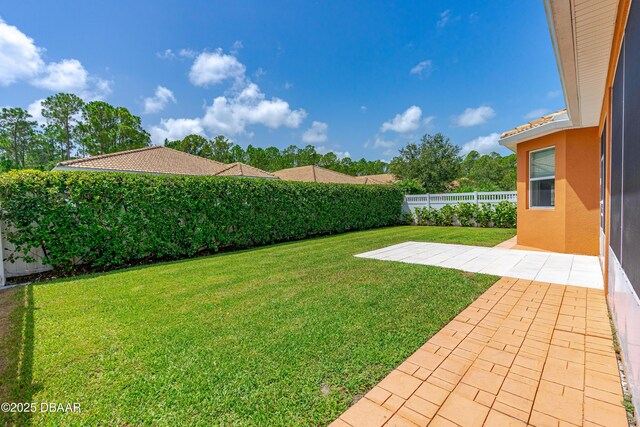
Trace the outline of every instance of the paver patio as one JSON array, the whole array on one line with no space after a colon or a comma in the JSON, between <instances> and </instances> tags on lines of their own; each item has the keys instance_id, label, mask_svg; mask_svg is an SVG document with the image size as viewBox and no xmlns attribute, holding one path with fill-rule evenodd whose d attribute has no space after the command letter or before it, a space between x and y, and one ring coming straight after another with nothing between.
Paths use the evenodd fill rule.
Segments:
<instances>
[{"instance_id":1,"label":"paver patio","mask_svg":"<svg viewBox=\"0 0 640 427\"><path fill-rule=\"evenodd\" d=\"M485 247L455 244L416 242L407 242L356 255L358 257L460 269L464 271L525 279L551 283L573 285L600 289L604 288L599 261L596 256L576 255L506 248L507 247Z\"/></svg>"},{"instance_id":2,"label":"paver patio","mask_svg":"<svg viewBox=\"0 0 640 427\"><path fill-rule=\"evenodd\" d=\"M335 421L332 426L471 426L561 426L582 425L627 426L626 412L622 404L622 391L605 298L602 290L503 277Z\"/></svg>"}]
</instances>

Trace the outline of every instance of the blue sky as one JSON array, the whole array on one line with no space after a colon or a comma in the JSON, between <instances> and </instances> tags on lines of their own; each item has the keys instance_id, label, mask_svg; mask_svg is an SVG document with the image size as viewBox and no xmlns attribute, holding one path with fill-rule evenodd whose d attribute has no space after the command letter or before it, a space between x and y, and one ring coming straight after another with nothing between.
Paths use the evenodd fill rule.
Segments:
<instances>
[{"instance_id":1,"label":"blue sky","mask_svg":"<svg viewBox=\"0 0 640 427\"><path fill-rule=\"evenodd\" d=\"M443 132L466 151L473 147L485 152L496 149L498 133L564 106L542 1L343 1L136 1L84 2L62 0L54 2L5 2L0 14L0 105L28 107L37 118L39 100L59 91L73 91L88 99L103 99L112 104L125 106L140 117L156 143L197 132L209 136L221 133L243 146L315 145L322 152L331 151L356 158L390 160L402 145L427 133Z\"/></svg>"}]
</instances>

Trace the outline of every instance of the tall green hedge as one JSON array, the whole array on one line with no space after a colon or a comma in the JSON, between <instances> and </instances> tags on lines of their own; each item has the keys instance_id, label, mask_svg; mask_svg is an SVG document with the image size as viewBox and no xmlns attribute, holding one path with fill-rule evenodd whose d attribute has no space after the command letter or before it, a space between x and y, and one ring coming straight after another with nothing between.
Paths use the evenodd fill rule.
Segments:
<instances>
[{"instance_id":1,"label":"tall green hedge","mask_svg":"<svg viewBox=\"0 0 640 427\"><path fill-rule=\"evenodd\" d=\"M175 258L192 256L202 251L216 251L223 248L243 248L308 237L398 224L401 216L402 192L393 186L303 183L244 178L165 176L119 173L19 171L0 175L0 217L9 227L8 239L21 250L15 256L30 260L26 255L32 247L42 247L48 263L58 270L69 270L76 264L85 264L104 269L143 259Z\"/></svg>"}]
</instances>

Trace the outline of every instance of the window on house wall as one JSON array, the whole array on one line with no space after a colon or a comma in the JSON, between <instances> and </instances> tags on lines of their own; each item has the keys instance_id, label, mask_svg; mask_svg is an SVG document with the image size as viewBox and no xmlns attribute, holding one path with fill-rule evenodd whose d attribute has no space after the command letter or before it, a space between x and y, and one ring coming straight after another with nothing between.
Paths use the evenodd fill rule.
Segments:
<instances>
[{"instance_id":1,"label":"window on house wall","mask_svg":"<svg viewBox=\"0 0 640 427\"><path fill-rule=\"evenodd\" d=\"M533 151L529 153L530 158L529 171L529 187L530 191L529 206L532 208L553 208L555 205L555 147L551 147L540 150Z\"/></svg>"}]
</instances>

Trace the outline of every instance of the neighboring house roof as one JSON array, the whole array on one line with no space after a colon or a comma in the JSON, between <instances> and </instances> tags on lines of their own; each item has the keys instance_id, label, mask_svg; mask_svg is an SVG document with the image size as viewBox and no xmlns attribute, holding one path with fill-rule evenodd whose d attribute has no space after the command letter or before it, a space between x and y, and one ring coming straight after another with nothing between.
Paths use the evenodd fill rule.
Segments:
<instances>
[{"instance_id":1,"label":"neighboring house roof","mask_svg":"<svg viewBox=\"0 0 640 427\"><path fill-rule=\"evenodd\" d=\"M567 109L562 109L550 114L546 115L510 130L506 131L501 134L500 139L503 139L510 136L538 127L551 122L557 117L561 115L567 115Z\"/></svg>"},{"instance_id":2,"label":"neighboring house roof","mask_svg":"<svg viewBox=\"0 0 640 427\"><path fill-rule=\"evenodd\" d=\"M334 183L359 184L360 183L356 177L333 171L317 166L303 166L299 167L289 168L274 172L274 175L283 180L307 182Z\"/></svg>"},{"instance_id":3,"label":"neighboring house roof","mask_svg":"<svg viewBox=\"0 0 640 427\"><path fill-rule=\"evenodd\" d=\"M515 151L515 147L518 143L571 127L572 125L567 113L567 109L562 109L512 129L501 134L499 142L502 145Z\"/></svg>"},{"instance_id":4,"label":"neighboring house roof","mask_svg":"<svg viewBox=\"0 0 640 427\"><path fill-rule=\"evenodd\" d=\"M227 168L226 164L165 147L161 146L152 146L143 148L73 160L58 163L54 170L83 170L106 171L137 172L163 174L190 175L216 175Z\"/></svg>"},{"instance_id":5,"label":"neighboring house roof","mask_svg":"<svg viewBox=\"0 0 640 427\"><path fill-rule=\"evenodd\" d=\"M216 175L221 176L233 176L254 177L274 179L278 179L278 177L271 173L265 171L240 162L236 162L231 164L226 165L227 167Z\"/></svg>"},{"instance_id":6,"label":"neighboring house roof","mask_svg":"<svg viewBox=\"0 0 640 427\"><path fill-rule=\"evenodd\" d=\"M360 182L366 184L388 184L393 183L399 180L392 174L375 174L373 175L369 175L359 176L355 178Z\"/></svg>"}]
</instances>

